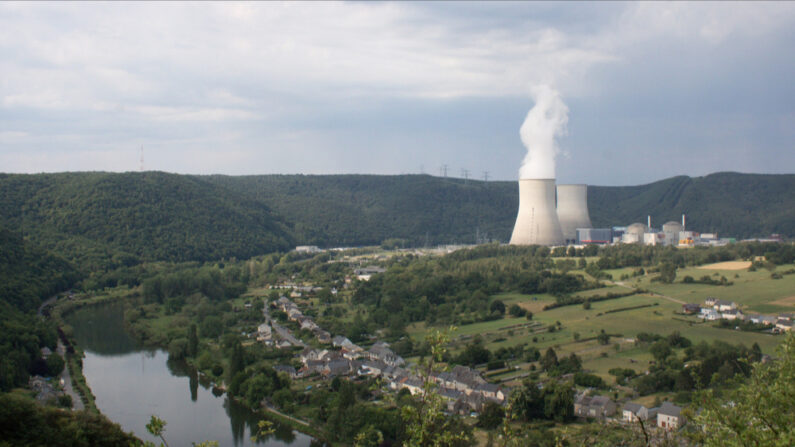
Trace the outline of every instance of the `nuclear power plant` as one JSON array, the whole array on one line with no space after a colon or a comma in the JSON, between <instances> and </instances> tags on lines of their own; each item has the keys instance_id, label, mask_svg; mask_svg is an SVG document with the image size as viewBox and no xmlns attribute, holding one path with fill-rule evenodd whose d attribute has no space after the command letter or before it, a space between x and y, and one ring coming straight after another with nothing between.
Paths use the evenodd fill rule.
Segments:
<instances>
[{"instance_id":1,"label":"nuclear power plant","mask_svg":"<svg viewBox=\"0 0 795 447\"><path fill-rule=\"evenodd\" d=\"M510 242L513 245L560 245L564 243L564 239L556 208L556 188L554 179L520 179L519 184L519 206L517 218Z\"/></svg>"},{"instance_id":2,"label":"nuclear power plant","mask_svg":"<svg viewBox=\"0 0 795 447\"><path fill-rule=\"evenodd\" d=\"M587 200L587 185L583 184L571 184L567 185L557 185L557 204L556 202L557 213L565 244L575 244L577 240L577 229L587 229L592 227L588 211Z\"/></svg>"}]
</instances>

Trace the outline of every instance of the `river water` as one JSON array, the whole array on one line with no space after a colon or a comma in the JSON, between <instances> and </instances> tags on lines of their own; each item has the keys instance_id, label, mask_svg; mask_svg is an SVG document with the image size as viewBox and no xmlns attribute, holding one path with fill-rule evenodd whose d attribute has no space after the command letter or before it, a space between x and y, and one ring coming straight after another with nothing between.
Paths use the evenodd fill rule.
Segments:
<instances>
[{"instance_id":1,"label":"river water","mask_svg":"<svg viewBox=\"0 0 795 447\"><path fill-rule=\"evenodd\" d=\"M256 445L250 439L251 433L260 417L246 408L222 395L215 395L209 383L200 379L194 370L179 362L169 361L166 351L141 348L123 329L123 307L118 303L79 309L68 317L68 323L73 327L76 341L84 351L83 372L96 400L98 409L111 420L120 424L125 431L132 432L140 438L160 444L160 440L149 435L145 427L153 414L167 422L165 437L170 446L189 446L193 443L208 440L219 441L221 446L247 446ZM311 438L288 427L278 425L275 435L257 445L269 447L304 447L310 445Z\"/></svg>"}]
</instances>

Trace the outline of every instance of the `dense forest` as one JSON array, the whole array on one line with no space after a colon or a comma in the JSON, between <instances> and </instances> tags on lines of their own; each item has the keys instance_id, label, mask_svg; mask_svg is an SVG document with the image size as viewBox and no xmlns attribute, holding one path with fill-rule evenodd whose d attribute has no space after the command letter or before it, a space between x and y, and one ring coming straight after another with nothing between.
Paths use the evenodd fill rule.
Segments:
<instances>
[{"instance_id":1,"label":"dense forest","mask_svg":"<svg viewBox=\"0 0 795 447\"><path fill-rule=\"evenodd\" d=\"M185 176L155 172L121 174L99 173L71 173L28 175L0 175L0 224L23 232L26 238L88 270L136 264L143 261L215 260L232 257L246 258L259 254L288 249L294 243L283 223L263 204L191 176Z\"/></svg>"},{"instance_id":2,"label":"dense forest","mask_svg":"<svg viewBox=\"0 0 795 447\"><path fill-rule=\"evenodd\" d=\"M508 241L515 218L519 194L514 182L487 182L420 175L383 176L363 175L304 176L300 175L224 176L194 176L149 172L141 173L75 173L20 175L0 174L0 225L19 230L34 243L77 264L87 272L153 261L207 261L228 258L245 258L286 249L298 243L325 246L354 246L379 244L386 240L413 246L446 243L470 243L489 240ZM641 186L589 188L589 210L594 226L625 225L651 216L656 225L688 215L688 228L742 238L779 233L789 238L795 231L795 175L768 175L720 173L698 178L677 177Z\"/></svg>"}]
</instances>

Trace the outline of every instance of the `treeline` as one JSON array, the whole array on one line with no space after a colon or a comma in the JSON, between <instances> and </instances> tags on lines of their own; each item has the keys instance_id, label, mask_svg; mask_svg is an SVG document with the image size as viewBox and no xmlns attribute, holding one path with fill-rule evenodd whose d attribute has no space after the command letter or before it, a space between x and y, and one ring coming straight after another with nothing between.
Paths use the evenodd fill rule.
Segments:
<instances>
[{"instance_id":1,"label":"treeline","mask_svg":"<svg viewBox=\"0 0 795 447\"><path fill-rule=\"evenodd\" d=\"M690 392L707 387L714 388L724 386L736 376L749 377L752 363L761 360L762 354L760 347L756 343L750 348L743 345L731 345L722 341L715 341L710 344L702 342L694 346L690 340L676 333L665 337L655 334L640 333L637 337L637 343L649 346L649 350L656 362L649 368L649 374L640 376L633 381L634 386L642 396L659 392L678 392L677 400L684 402L690 401ZM682 349L682 356L677 355L676 349Z\"/></svg>"},{"instance_id":2,"label":"treeline","mask_svg":"<svg viewBox=\"0 0 795 447\"><path fill-rule=\"evenodd\" d=\"M353 303L371 306L370 318L374 326L398 326L417 321L424 321L430 324L456 324L461 317L480 321L488 319L494 311L504 315L504 309L492 308L490 296L502 292L516 291L527 294L544 293L563 295L599 286L579 275L558 273L552 270L553 264L549 255L549 250L543 247L502 247L495 245L487 245L454 253L448 256L436 258L420 258L408 257L395 261L385 273L373 276L369 282L359 284L353 296Z\"/></svg>"},{"instance_id":3,"label":"treeline","mask_svg":"<svg viewBox=\"0 0 795 447\"><path fill-rule=\"evenodd\" d=\"M744 242L718 247L696 247L685 250L663 246L650 246L635 244L628 244L600 247L598 251L599 258L594 265L600 270L614 269L628 267L650 267L668 263L678 268L701 265L740 259L751 260L759 256L763 256L769 261L777 265L792 263L795 258L795 247L791 244L751 242Z\"/></svg>"}]
</instances>

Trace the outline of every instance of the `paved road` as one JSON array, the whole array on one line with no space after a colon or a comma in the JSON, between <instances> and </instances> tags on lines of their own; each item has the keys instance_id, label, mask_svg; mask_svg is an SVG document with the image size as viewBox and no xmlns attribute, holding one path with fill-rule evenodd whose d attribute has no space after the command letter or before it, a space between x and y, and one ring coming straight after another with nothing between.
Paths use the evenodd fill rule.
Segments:
<instances>
[{"instance_id":1,"label":"paved road","mask_svg":"<svg viewBox=\"0 0 795 447\"><path fill-rule=\"evenodd\" d=\"M68 366L65 366L60 378L64 381L64 391L71 396L74 410L83 410L84 406L83 402L78 392L74 388ZM58 342L57 351L62 357L66 358L65 347L59 338Z\"/></svg>"}]
</instances>

